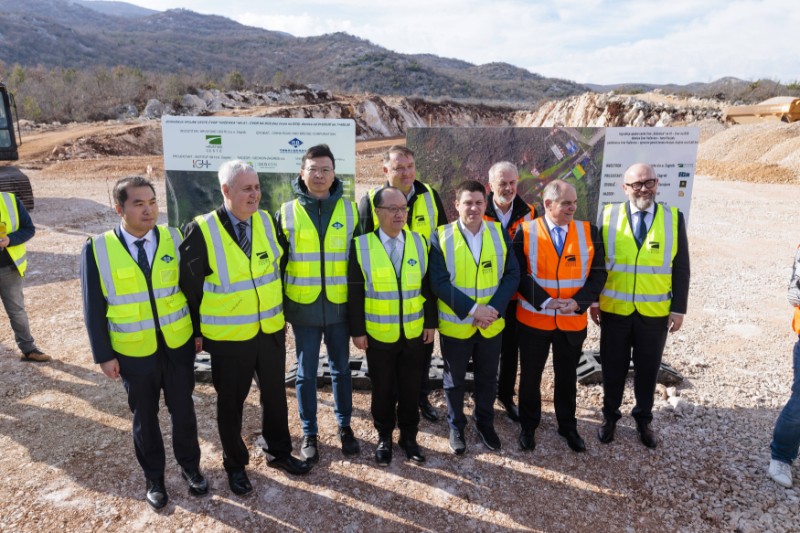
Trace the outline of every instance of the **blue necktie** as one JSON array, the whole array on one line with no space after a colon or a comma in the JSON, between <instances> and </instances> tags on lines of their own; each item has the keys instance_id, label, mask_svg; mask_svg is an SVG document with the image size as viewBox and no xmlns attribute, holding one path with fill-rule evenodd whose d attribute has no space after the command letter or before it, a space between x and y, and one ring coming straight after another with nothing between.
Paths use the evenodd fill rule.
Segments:
<instances>
[{"instance_id":1,"label":"blue necktie","mask_svg":"<svg viewBox=\"0 0 800 533\"><path fill-rule=\"evenodd\" d=\"M564 242L563 231L564 231L561 227L557 226L553 228L553 241L557 252L560 257L563 249Z\"/></svg>"},{"instance_id":2,"label":"blue necktie","mask_svg":"<svg viewBox=\"0 0 800 533\"><path fill-rule=\"evenodd\" d=\"M646 211L638 211L638 223L636 231L636 238L637 244L640 248L646 239L647 233L647 226L645 221L646 217Z\"/></svg>"},{"instance_id":3,"label":"blue necktie","mask_svg":"<svg viewBox=\"0 0 800 533\"><path fill-rule=\"evenodd\" d=\"M137 262L145 276L149 278L151 273L151 269L144 246L146 239L139 239L134 243L138 248L137 258Z\"/></svg>"}]
</instances>

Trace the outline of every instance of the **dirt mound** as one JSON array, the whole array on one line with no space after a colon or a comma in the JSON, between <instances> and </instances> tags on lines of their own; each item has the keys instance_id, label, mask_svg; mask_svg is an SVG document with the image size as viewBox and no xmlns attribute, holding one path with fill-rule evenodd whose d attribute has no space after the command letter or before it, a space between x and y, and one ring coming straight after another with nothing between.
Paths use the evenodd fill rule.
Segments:
<instances>
[{"instance_id":1,"label":"dirt mound","mask_svg":"<svg viewBox=\"0 0 800 533\"><path fill-rule=\"evenodd\" d=\"M776 122L759 124L734 125L710 137L699 146L697 173L707 174L720 179L780 183L792 183L800 180L800 123L787 124Z\"/></svg>"}]
</instances>

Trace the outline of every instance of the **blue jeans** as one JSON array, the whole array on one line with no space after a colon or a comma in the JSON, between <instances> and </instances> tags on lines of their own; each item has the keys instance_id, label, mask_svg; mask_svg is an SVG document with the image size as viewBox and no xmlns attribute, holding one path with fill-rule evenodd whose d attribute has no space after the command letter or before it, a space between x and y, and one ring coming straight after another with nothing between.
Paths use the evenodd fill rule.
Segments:
<instances>
[{"instance_id":1,"label":"blue jeans","mask_svg":"<svg viewBox=\"0 0 800 533\"><path fill-rule=\"evenodd\" d=\"M317 418L317 373L321 343L323 336L327 347L334 400L334 411L339 427L349 427L352 410L352 382L349 361L349 330L347 322L326 326L313 326L293 325L298 365L295 385L300 418L304 435L318 435Z\"/></svg>"},{"instance_id":2,"label":"blue jeans","mask_svg":"<svg viewBox=\"0 0 800 533\"><path fill-rule=\"evenodd\" d=\"M790 464L797 458L800 445L800 336L793 349L793 360L794 378L791 396L779 416L775 425L771 447L771 455L772 459Z\"/></svg>"}]
</instances>

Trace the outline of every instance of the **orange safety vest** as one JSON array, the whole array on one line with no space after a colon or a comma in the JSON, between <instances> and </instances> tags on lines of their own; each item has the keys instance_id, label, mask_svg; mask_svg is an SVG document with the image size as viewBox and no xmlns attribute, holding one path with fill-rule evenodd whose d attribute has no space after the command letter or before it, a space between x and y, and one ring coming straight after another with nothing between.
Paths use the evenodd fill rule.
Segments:
<instances>
[{"instance_id":1,"label":"orange safety vest","mask_svg":"<svg viewBox=\"0 0 800 533\"><path fill-rule=\"evenodd\" d=\"M507 230L511 239L513 239L519 226L525 223L533 221L535 217L535 208L532 204L527 204L530 212L522 217L512 221L511 220ZM483 220L489 222L501 222L498 218L484 214Z\"/></svg>"},{"instance_id":2,"label":"orange safety vest","mask_svg":"<svg viewBox=\"0 0 800 533\"><path fill-rule=\"evenodd\" d=\"M561 256L557 253L544 218L539 216L533 223L522 225L524 240L524 249L527 260L527 274L553 298L571 298L585 285L591 266L594 255L594 247L591 238L591 228L589 223L584 221L573 221L569 225ZM522 298L518 299L517 320L530 327L543 330L581 331L587 327L587 314L562 314L550 309L539 310Z\"/></svg>"},{"instance_id":3,"label":"orange safety vest","mask_svg":"<svg viewBox=\"0 0 800 533\"><path fill-rule=\"evenodd\" d=\"M800 335L800 307L796 307L794 313L792 325L795 332L799 335Z\"/></svg>"}]
</instances>

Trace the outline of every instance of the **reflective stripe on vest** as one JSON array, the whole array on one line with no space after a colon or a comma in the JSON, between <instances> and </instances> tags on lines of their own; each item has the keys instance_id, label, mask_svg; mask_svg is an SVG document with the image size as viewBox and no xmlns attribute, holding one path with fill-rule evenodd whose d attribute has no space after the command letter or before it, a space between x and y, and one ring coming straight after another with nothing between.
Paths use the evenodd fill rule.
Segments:
<instances>
[{"instance_id":1,"label":"reflective stripe on vest","mask_svg":"<svg viewBox=\"0 0 800 533\"><path fill-rule=\"evenodd\" d=\"M0 221L6 222L6 233L9 234L19 229L19 216L16 198L13 193L1 192L0 197ZM27 266L27 257L25 243L7 247L6 250L21 276L24 276Z\"/></svg>"},{"instance_id":2,"label":"reflective stripe on vest","mask_svg":"<svg viewBox=\"0 0 800 533\"><path fill-rule=\"evenodd\" d=\"M484 229L479 263L475 263L474 257L456 222L437 228L438 237L452 285L480 304L487 304L498 288L503 277L507 251L505 242L502 236L502 229L500 223L483 221ZM462 339L470 338L477 330L486 338L494 337L502 331L504 326L504 319L500 318L485 330L474 327L470 315L461 320L450 307L441 300L437 300L440 334Z\"/></svg>"},{"instance_id":3,"label":"reflective stripe on vest","mask_svg":"<svg viewBox=\"0 0 800 533\"><path fill-rule=\"evenodd\" d=\"M374 233L359 236L355 242L357 258L365 280L365 309L367 334L376 340L386 343L396 342L400 337L400 324L406 339L416 339L422 334L424 318L423 305L425 300L421 293L422 281L427 270L427 246L422 236L405 230L405 243L400 274L396 274L394 267L379 237Z\"/></svg>"},{"instance_id":4,"label":"reflective stripe on vest","mask_svg":"<svg viewBox=\"0 0 800 533\"><path fill-rule=\"evenodd\" d=\"M552 241L549 229L544 217L540 217L532 224L527 224L523 226L528 275L553 298L571 298L585 285L594 255L594 247L591 241L591 229L588 222L574 221L569 224L561 256L556 251ZM587 327L587 313L575 314L562 314L550 309L538 310L521 297L518 301L517 319L530 327L545 330L581 331Z\"/></svg>"},{"instance_id":5,"label":"reflective stripe on vest","mask_svg":"<svg viewBox=\"0 0 800 533\"><path fill-rule=\"evenodd\" d=\"M93 239L93 248L103 293L108 305L106 314L112 349L119 354L132 357L143 357L152 355L157 349L156 323L145 277L136 261L114 231L109 231ZM179 287L179 256L178 245L181 241L181 234L177 229L156 226L155 230L159 232L159 241L151 269L150 281L155 302L158 324L167 345L171 348L182 347L191 337L193 330L186 299Z\"/></svg>"},{"instance_id":6,"label":"reflective stripe on vest","mask_svg":"<svg viewBox=\"0 0 800 533\"><path fill-rule=\"evenodd\" d=\"M340 304L347 302L347 263L349 255L351 240L355 230L356 218L356 209L354 203L340 199L335 207L324 236L323 252L320 248L319 234L304 207L296 200L282 204L281 210L281 226L289 245L289 256L286 268L285 286L286 296L295 302L306 304L314 302L320 295L324 284L326 297L331 303Z\"/></svg>"},{"instance_id":7,"label":"reflective stripe on vest","mask_svg":"<svg viewBox=\"0 0 800 533\"><path fill-rule=\"evenodd\" d=\"M420 182L427 191L419 195L419 199L414 201L411 214L411 228L407 222L403 229L407 231L412 231L421 235L429 242L431 234L436 230L438 218L438 210L436 204L432 187L425 183ZM374 197L377 191L385 187L385 186L370 189L368 196L372 212L374 228L379 228L379 221L374 204Z\"/></svg>"},{"instance_id":8,"label":"reflective stripe on vest","mask_svg":"<svg viewBox=\"0 0 800 533\"><path fill-rule=\"evenodd\" d=\"M205 277L200 311L201 331L203 336L213 340L228 341L243 341L253 338L260 330L267 334L276 332L284 327L282 299L282 288L279 265L283 250L278 244L272 219L266 212L259 210L250 219L252 227L251 254L249 258L244 254L239 244L224 227L216 212L209 213L195 218L206 243L210 274Z\"/></svg>"},{"instance_id":9,"label":"reflective stripe on vest","mask_svg":"<svg viewBox=\"0 0 800 533\"><path fill-rule=\"evenodd\" d=\"M636 311L645 316L661 317L669 315L672 296L672 263L677 252L677 242L678 208L659 205L645 241L639 250L624 204L606 205L602 213L602 231L606 254L606 266L608 278L600 297L600 310L626 316Z\"/></svg>"}]
</instances>

